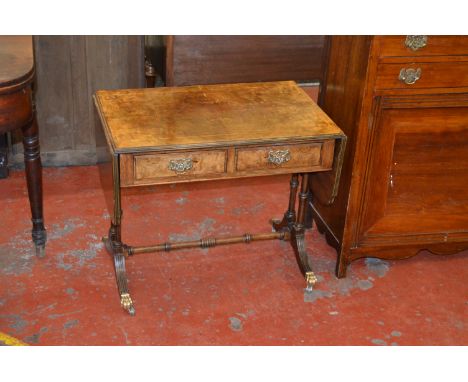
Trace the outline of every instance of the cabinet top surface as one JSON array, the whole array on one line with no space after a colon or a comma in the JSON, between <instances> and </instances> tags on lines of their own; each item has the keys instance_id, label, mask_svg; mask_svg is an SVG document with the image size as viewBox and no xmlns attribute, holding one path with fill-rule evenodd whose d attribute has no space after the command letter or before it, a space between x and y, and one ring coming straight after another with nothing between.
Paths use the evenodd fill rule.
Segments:
<instances>
[{"instance_id":1,"label":"cabinet top surface","mask_svg":"<svg viewBox=\"0 0 468 382\"><path fill-rule=\"evenodd\" d=\"M142 151L155 149L214 146L295 140L330 138L344 135L334 122L292 81L276 82L212 85L120 90L102 90L97 92L95 98L96 105L105 129L108 140L116 152Z\"/></svg>"},{"instance_id":2,"label":"cabinet top surface","mask_svg":"<svg viewBox=\"0 0 468 382\"><path fill-rule=\"evenodd\" d=\"M0 87L8 86L21 81L30 75L34 67L32 40L31 36L0 36Z\"/></svg>"}]
</instances>

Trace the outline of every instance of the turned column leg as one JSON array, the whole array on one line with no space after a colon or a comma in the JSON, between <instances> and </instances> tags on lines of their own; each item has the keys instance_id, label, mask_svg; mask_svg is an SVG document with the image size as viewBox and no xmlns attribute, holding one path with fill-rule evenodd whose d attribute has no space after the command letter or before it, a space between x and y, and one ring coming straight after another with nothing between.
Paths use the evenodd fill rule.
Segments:
<instances>
[{"instance_id":1,"label":"turned column leg","mask_svg":"<svg viewBox=\"0 0 468 382\"><path fill-rule=\"evenodd\" d=\"M298 184L298 174L292 174L290 182L290 189L289 204L288 209L285 213L283 218L281 221L277 220L273 220L272 224L274 231L280 231L286 229L290 230L291 227L294 223L296 219L296 210L295 212L296 199Z\"/></svg>"},{"instance_id":2,"label":"turned column leg","mask_svg":"<svg viewBox=\"0 0 468 382\"><path fill-rule=\"evenodd\" d=\"M42 182L42 168L41 163L39 141L37 121L34 115L32 122L22 128L23 138L24 154L25 168L29 198L32 216L32 239L35 245L36 254L39 258L45 256L45 245L47 240L45 226L44 228L43 209Z\"/></svg>"},{"instance_id":3,"label":"turned column leg","mask_svg":"<svg viewBox=\"0 0 468 382\"><path fill-rule=\"evenodd\" d=\"M302 176L297 217L296 221L291 230L291 241L296 257L299 266L306 280L306 291L312 291L313 286L317 280L310 266L306 250L305 239L305 226L306 206L309 195L308 194L308 182L309 174L305 172Z\"/></svg>"},{"instance_id":4,"label":"turned column leg","mask_svg":"<svg viewBox=\"0 0 468 382\"><path fill-rule=\"evenodd\" d=\"M310 185L309 183L308 188L306 204L305 209L306 207L305 216L305 220L304 224L306 229L311 229L313 225L313 217L311 205L312 201L312 194L310 190Z\"/></svg>"},{"instance_id":5,"label":"turned column leg","mask_svg":"<svg viewBox=\"0 0 468 382\"><path fill-rule=\"evenodd\" d=\"M111 226L109 230L109 237L103 239L107 251L113 256L114 262L117 285L120 298L121 305L130 315L134 315L135 311L132 300L129 293L128 282L125 266L125 254L124 247L121 236L121 220L122 216L121 203L120 174L119 169L119 158L117 155L112 158L113 178L113 193L114 207L112 217Z\"/></svg>"}]
</instances>

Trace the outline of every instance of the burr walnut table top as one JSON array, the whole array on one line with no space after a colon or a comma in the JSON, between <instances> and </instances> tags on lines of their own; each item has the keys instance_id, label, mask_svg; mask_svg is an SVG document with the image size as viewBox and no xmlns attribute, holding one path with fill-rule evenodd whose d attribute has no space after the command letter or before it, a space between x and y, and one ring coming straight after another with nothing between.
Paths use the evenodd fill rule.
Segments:
<instances>
[{"instance_id":1,"label":"burr walnut table top","mask_svg":"<svg viewBox=\"0 0 468 382\"><path fill-rule=\"evenodd\" d=\"M292 81L277 82L173 87L145 89L103 90L97 92L95 98L96 105L109 143L114 153L125 153L215 147L237 144L271 143L317 139L332 139L344 135L341 131L321 109Z\"/></svg>"}]
</instances>

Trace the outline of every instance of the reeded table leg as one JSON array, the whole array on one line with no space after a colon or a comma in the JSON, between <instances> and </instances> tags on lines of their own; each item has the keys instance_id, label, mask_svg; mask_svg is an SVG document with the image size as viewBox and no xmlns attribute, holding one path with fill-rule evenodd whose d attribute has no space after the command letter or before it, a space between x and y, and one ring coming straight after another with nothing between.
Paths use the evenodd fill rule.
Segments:
<instances>
[{"instance_id":1,"label":"reeded table leg","mask_svg":"<svg viewBox=\"0 0 468 382\"><path fill-rule=\"evenodd\" d=\"M299 267L305 278L306 282L306 291L312 291L313 287L317 280L317 279L310 266L308 259L308 255L306 251L305 240L305 225L304 225L306 210L306 205L308 197L308 183L309 173L302 174L301 185L299 196L299 202L297 218L295 212L295 206L298 183L298 175L293 173L290 185L290 197L288 210L285 214L283 220L280 222L273 221L273 227L276 231L283 230L288 230L290 233L290 239Z\"/></svg>"},{"instance_id":2,"label":"reeded table leg","mask_svg":"<svg viewBox=\"0 0 468 382\"><path fill-rule=\"evenodd\" d=\"M290 232L292 224L296 221L296 213L295 209L296 199L298 184L298 174L292 174L290 182L290 194L288 210L286 211L282 220L281 221L277 220L273 220L272 223L274 231L289 230Z\"/></svg>"},{"instance_id":3,"label":"reeded table leg","mask_svg":"<svg viewBox=\"0 0 468 382\"><path fill-rule=\"evenodd\" d=\"M32 238L35 245L36 254L39 258L45 256L45 246L47 238L44 225L43 214L42 179L42 170L40 154L39 140L37 123L35 115L31 123L22 128L23 136L24 155L27 184L33 224L32 234Z\"/></svg>"},{"instance_id":4,"label":"reeded table leg","mask_svg":"<svg viewBox=\"0 0 468 382\"><path fill-rule=\"evenodd\" d=\"M103 238L107 251L113 256L115 268L116 278L120 299L121 305L130 315L134 316L135 312L132 300L129 293L128 284L125 266L125 261L124 246L121 237L121 219L122 215L121 204L120 178L119 165L119 156L113 156L113 161L112 165L113 169L113 185L114 207L111 226L109 230L109 238Z\"/></svg>"}]
</instances>

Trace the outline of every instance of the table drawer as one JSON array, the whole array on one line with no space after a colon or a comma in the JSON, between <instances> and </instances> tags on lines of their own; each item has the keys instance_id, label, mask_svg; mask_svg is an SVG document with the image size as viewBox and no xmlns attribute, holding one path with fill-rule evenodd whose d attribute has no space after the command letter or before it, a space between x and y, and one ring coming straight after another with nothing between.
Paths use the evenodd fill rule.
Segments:
<instances>
[{"instance_id":1,"label":"table drawer","mask_svg":"<svg viewBox=\"0 0 468 382\"><path fill-rule=\"evenodd\" d=\"M327 141L325 142L316 142L303 144L285 145L276 146L276 145L258 147L238 148L236 151L236 171L241 172L283 172L287 169L295 172L304 171L311 171L320 167L324 169L331 167L333 156L333 149L334 145L333 141Z\"/></svg>"},{"instance_id":2,"label":"table drawer","mask_svg":"<svg viewBox=\"0 0 468 382\"><path fill-rule=\"evenodd\" d=\"M468 54L468 36L380 36L376 38L379 43L379 57L412 56L427 56L450 55L463 55Z\"/></svg>"},{"instance_id":3,"label":"table drawer","mask_svg":"<svg viewBox=\"0 0 468 382\"><path fill-rule=\"evenodd\" d=\"M210 176L226 172L226 162L227 154L226 150L208 150L206 151L183 152L173 153L160 153L136 155L133 157L134 175L135 183L148 183L158 179L177 178L194 178Z\"/></svg>"},{"instance_id":4,"label":"table drawer","mask_svg":"<svg viewBox=\"0 0 468 382\"><path fill-rule=\"evenodd\" d=\"M461 62L413 63L383 64L378 65L376 83L376 89L411 89L415 88L468 87L468 61Z\"/></svg>"}]
</instances>

